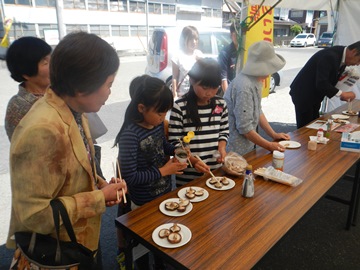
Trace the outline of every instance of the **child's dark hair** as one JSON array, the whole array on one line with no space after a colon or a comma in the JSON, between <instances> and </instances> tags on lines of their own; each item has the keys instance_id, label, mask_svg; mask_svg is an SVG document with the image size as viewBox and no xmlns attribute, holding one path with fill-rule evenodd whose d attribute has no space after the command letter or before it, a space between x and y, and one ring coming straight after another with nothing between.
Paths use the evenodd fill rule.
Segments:
<instances>
[{"instance_id":1,"label":"child's dark hair","mask_svg":"<svg viewBox=\"0 0 360 270\"><path fill-rule=\"evenodd\" d=\"M218 88L221 84L221 70L219 65L217 61L211 58L201 58L195 63L191 69L188 74L192 83L191 84L189 91L185 96L187 102L186 111L186 116L191 122L195 123L197 131L201 128L201 121L198 112L197 97L194 91L192 84L200 83L199 85L212 88ZM213 110L216 106L216 97L210 100L210 105Z\"/></svg>"},{"instance_id":2,"label":"child's dark hair","mask_svg":"<svg viewBox=\"0 0 360 270\"><path fill-rule=\"evenodd\" d=\"M132 123L141 123L144 119L143 114L138 111L138 105L141 104L148 108L154 108L158 112L163 113L169 111L173 106L173 95L170 89L166 85L163 81L157 78L146 75L144 75L134 78L130 84L129 91L131 99L130 103L127 108L125 113L124 122L115 140L115 145L117 145L119 141L120 135L127 126Z\"/></svg>"}]
</instances>

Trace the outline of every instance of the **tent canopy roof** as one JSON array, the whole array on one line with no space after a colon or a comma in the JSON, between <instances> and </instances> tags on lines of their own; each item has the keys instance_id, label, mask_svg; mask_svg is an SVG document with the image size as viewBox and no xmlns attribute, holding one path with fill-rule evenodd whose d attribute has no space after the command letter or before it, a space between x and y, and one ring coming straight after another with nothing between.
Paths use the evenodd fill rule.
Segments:
<instances>
[{"instance_id":1,"label":"tent canopy roof","mask_svg":"<svg viewBox=\"0 0 360 270\"><path fill-rule=\"evenodd\" d=\"M305 10L331 10L331 6L332 4L334 9L338 0L311 0L313 1L305 0L283 0L275 7L280 7L296 9ZM272 6L278 2L278 0L265 0L264 4L262 5L267 6ZM249 0L249 4L253 5L257 5L261 4L262 0Z\"/></svg>"}]
</instances>

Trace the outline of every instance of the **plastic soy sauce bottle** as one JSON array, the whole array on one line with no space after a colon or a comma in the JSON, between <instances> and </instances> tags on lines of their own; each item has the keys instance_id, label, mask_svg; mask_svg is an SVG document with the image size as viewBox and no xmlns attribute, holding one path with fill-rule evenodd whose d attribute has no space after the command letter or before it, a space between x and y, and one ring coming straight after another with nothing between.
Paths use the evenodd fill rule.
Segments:
<instances>
[{"instance_id":1,"label":"plastic soy sauce bottle","mask_svg":"<svg viewBox=\"0 0 360 270\"><path fill-rule=\"evenodd\" d=\"M322 140L324 136L324 132L322 128L319 128L317 132L317 140L320 141Z\"/></svg>"},{"instance_id":2,"label":"plastic soy sauce bottle","mask_svg":"<svg viewBox=\"0 0 360 270\"><path fill-rule=\"evenodd\" d=\"M248 198L250 198L254 196L254 178L252 172L252 165L247 165L246 170L245 178L244 179L242 189L242 196Z\"/></svg>"}]
</instances>

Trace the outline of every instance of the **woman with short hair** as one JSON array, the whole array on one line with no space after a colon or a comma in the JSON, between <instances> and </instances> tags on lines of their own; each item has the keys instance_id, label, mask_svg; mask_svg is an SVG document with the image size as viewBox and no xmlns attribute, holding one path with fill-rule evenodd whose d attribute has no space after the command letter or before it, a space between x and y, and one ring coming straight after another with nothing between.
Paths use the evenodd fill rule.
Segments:
<instances>
[{"instance_id":1,"label":"woman with short hair","mask_svg":"<svg viewBox=\"0 0 360 270\"><path fill-rule=\"evenodd\" d=\"M51 89L47 89L43 98L36 103L20 122L13 135L10 148L10 169L12 196L12 206L10 226L7 244L8 248L15 248L13 237L14 233L24 231L50 235L55 238L56 232L54 225L50 203L54 199L59 199L66 208L78 242L96 253L99 245L101 216L105 211L107 206L118 204L127 188L126 182L113 179L108 183L98 175L95 167L94 148L87 119L84 113L95 112L99 111L109 97L114 79L119 66L119 59L115 50L105 41L93 34L79 32L69 34L62 39L54 51L51 61L50 70ZM60 232L60 240L69 240L66 232L61 225ZM102 265L98 265L96 269L100 269Z\"/></svg>"},{"instance_id":2,"label":"woman with short hair","mask_svg":"<svg viewBox=\"0 0 360 270\"><path fill-rule=\"evenodd\" d=\"M52 49L45 41L35 37L22 37L13 42L7 51L6 58L6 63L11 76L14 80L20 83L18 93L11 98L7 107L5 119L5 127L7 135L10 141L13 133L16 127L20 121L36 101L43 96L50 84L49 75L50 56Z\"/></svg>"}]
</instances>

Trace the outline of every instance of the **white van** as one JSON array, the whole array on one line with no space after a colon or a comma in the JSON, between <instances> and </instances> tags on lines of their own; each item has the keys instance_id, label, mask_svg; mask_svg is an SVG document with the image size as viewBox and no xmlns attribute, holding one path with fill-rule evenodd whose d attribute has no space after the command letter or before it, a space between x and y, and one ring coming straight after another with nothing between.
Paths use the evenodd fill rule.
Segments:
<instances>
[{"instance_id":1,"label":"white van","mask_svg":"<svg viewBox=\"0 0 360 270\"><path fill-rule=\"evenodd\" d=\"M171 27L166 28L158 28L154 29L152 36L149 41L148 47L147 62L145 73L150 76L159 78L165 82L171 90L172 78L172 64L171 60L175 52L179 51L179 41L182 29L183 28ZM226 46L231 43L230 32L229 30L220 28L197 28L199 32L199 38L198 49L203 53L204 57L210 57L217 60L220 52ZM279 73L274 73L271 78L270 85L270 93L274 91L276 86L280 84L281 77Z\"/></svg>"},{"instance_id":2,"label":"white van","mask_svg":"<svg viewBox=\"0 0 360 270\"><path fill-rule=\"evenodd\" d=\"M170 86L172 79L172 64L171 60L175 52L179 51L179 39L181 34L182 28L171 27L169 28L159 28L155 29L149 42L147 60L147 66L145 72L147 74L154 77L160 78ZM204 57L211 57L217 60L218 55L224 47L231 43L229 31L221 28L213 28L199 29L198 27L199 35L198 49L204 54Z\"/></svg>"},{"instance_id":3,"label":"white van","mask_svg":"<svg viewBox=\"0 0 360 270\"><path fill-rule=\"evenodd\" d=\"M290 46L292 47L296 46L294 47L302 46L300 47L315 46L316 44L316 38L314 34L310 33L303 33L299 34L290 41Z\"/></svg>"}]
</instances>

